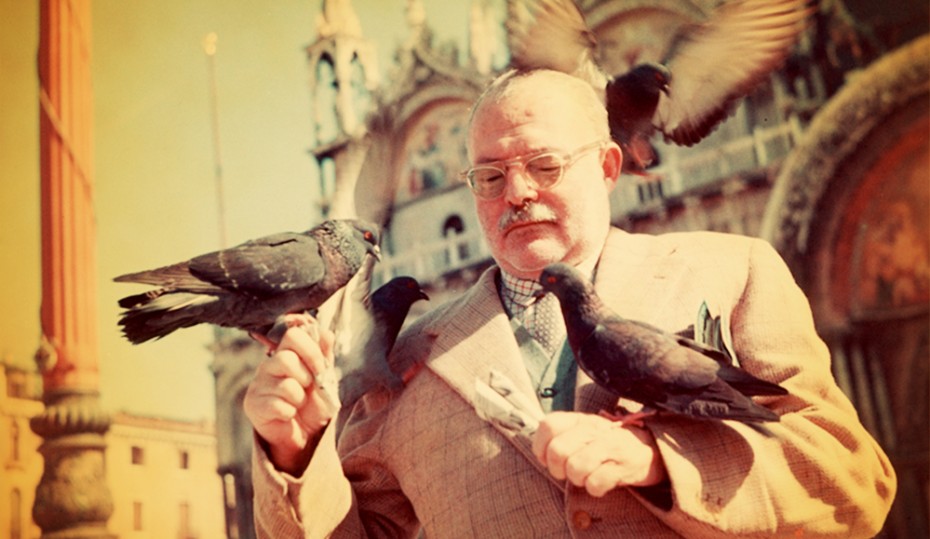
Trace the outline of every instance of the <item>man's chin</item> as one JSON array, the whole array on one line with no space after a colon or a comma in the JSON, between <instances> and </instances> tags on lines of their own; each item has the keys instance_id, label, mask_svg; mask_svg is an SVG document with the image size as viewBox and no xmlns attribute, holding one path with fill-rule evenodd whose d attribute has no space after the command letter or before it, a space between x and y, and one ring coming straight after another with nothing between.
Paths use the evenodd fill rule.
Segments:
<instances>
[{"instance_id":1,"label":"man's chin","mask_svg":"<svg viewBox=\"0 0 930 539\"><path fill-rule=\"evenodd\" d=\"M530 240L507 241L507 252L511 254L507 258L508 271L523 278L536 278L543 269L550 264L561 261L565 255L564 246L550 238L542 239L538 238Z\"/></svg>"}]
</instances>

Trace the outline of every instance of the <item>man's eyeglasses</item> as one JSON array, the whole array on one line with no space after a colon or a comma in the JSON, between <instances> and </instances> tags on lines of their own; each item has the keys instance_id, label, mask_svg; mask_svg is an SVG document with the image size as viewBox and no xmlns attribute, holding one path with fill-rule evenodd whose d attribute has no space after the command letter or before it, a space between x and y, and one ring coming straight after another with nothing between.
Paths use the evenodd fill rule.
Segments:
<instances>
[{"instance_id":1,"label":"man's eyeglasses","mask_svg":"<svg viewBox=\"0 0 930 539\"><path fill-rule=\"evenodd\" d=\"M570 152L549 151L502 161L497 161L476 166L461 173L475 195L484 199L494 199L502 195L506 186L506 172L508 167L519 166L519 170L530 187L539 190L546 190L552 188L562 179L565 170L590 151L601 148L605 143L602 139L582 146Z\"/></svg>"}]
</instances>

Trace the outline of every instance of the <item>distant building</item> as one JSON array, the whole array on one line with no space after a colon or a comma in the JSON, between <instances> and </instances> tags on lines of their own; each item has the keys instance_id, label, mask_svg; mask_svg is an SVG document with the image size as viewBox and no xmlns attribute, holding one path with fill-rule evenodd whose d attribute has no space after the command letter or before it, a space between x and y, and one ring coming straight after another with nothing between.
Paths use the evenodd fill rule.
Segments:
<instances>
[{"instance_id":1,"label":"distant building","mask_svg":"<svg viewBox=\"0 0 930 539\"><path fill-rule=\"evenodd\" d=\"M107 444L106 459L107 477L114 501L114 511L107 527L122 539L149 538L206 539L226 537L222 481L217 475L217 443L213 423L179 421L117 413L106 436Z\"/></svg>"},{"instance_id":2,"label":"distant building","mask_svg":"<svg viewBox=\"0 0 930 539\"><path fill-rule=\"evenodd\" d=\"M105 455L107 482L113 496L114 510L108 524L108 531L123 539L141 538L206 539L226 537L223 514L224 502L221 478L217 476L217 446L214 425L210 423L178 421L119 413L114 416L106 438L107 449ZM42 457L38 450L43 440L30 429L29 420L43 412L41 379L35 370L11 365L5 360L0 367L0 506L0 536L12 539L32 539L40 537L41 529L33 522L32 509L36 489L43 470Z\"/></svg>"},{"instance_id":3,"label":"distant building","mask_svg":"<svg viewBox=\"0 0 930 539\"><path fill-rule=\"evenodd\" d=\"M29 369L16 365L7 357L0 362L0 536L12 539L30 539L38 537L42 531L32 520L32 508L35 497L35 490L43 470L43 461L37 451L42 439L30 430L29 420L41 413L44 408L41 400L42 382L34 367Z\"/></svg>"}]
</instances>

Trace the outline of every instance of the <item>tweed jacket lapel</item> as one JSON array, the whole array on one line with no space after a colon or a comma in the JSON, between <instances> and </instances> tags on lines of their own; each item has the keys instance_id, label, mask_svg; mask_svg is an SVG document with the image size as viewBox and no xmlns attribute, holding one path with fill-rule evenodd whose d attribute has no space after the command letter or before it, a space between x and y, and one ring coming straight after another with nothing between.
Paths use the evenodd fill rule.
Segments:
<instances>
[{"instance_id":1,"label":"tweed jacket lapel","mask_svg":"<svg viewBox=\"0 0 930 539\"><path fill-rule=\"evenodd\" d=\"M427 367L438 375L474 408L476 404L476 381L489 381L492 368L509 378L519 392L528 397L527 401L536 406L538 414L542 414L542 409L537 400L509 319L502 306L497 289L496 280L499 270L495 267L485 272L474 287L443 316L425 329L434 341L427 359ZM526 436L493 423L489 423L515 447L535 468L560 489L564 489L563 483L553 478L533 455L530 439Z\"/></svg>"},{"instance_id":2,"label":"tweed jacket lapel","mask_svg":"<svg viewBox=\"0 0 930 539\"><path fill-rule=\"evenodd\" d=\"M507 315L503 309L497 290L496 280L499 270L495 267L486 271L475 286L443 316L425 330L436 336L426 364L459 393L465 400L474 405L476 380L489 381L491 369L495 369L510 378L519 390L532 397L534 393Z\"/></svg>"}]
</instances>

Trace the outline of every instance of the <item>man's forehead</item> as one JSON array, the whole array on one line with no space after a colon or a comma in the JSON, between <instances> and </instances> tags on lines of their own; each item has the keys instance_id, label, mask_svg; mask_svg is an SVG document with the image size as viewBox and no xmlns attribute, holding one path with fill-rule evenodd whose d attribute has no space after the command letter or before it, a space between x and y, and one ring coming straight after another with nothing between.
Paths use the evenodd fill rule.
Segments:
<instances>
[{"instance_id":1,"label":"man's forehead","mask_svg":"<svg viewBox=\"0 0 930 539\"><path fill-rule=\"evenodd\" d=\"M468 134L470 144L476 147L495 143L497 138L522 139L527 144L534 144L538 147L526 149L551 149L551 141L566 138L570 140L586 136L591 130L580 108L568 102L552 103L544 101L533 101L514 98L494 103L487 103L475 115Z\"/></svg>"}]
</instances>

